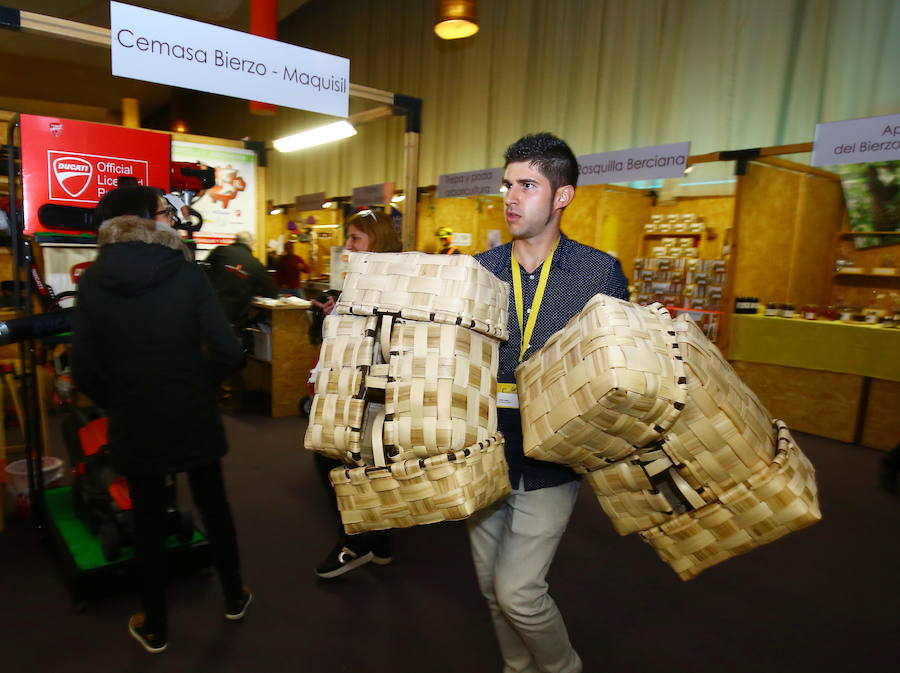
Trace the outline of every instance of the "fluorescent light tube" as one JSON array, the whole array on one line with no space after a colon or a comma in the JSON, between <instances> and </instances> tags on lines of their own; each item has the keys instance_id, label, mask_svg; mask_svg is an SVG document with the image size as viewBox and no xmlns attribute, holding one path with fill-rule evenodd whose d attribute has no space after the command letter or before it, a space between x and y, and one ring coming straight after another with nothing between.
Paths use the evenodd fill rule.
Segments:
<instances>
[{"instance_id":1,"label":"fluorescent light tube","mask_svg":"<svg viewBox=\"0 0 900 673\"><path fill-rule=\"evenodd\" d=\"M278 139L273 142L275 149L281 152L291 152L338 140L352 136L358 132L348 121L340 121L334 123Z\"/></svg>"}]
</instances>

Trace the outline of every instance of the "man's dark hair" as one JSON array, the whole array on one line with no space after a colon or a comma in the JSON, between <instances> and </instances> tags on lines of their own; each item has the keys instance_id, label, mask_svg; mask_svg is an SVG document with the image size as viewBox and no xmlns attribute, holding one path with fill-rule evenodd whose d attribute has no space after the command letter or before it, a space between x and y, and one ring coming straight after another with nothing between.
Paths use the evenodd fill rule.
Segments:
<instances>
[{"instance_id":1,"label":"man's dark hair","mask_svg":"<svg viewBox=\"0 0 900 673\"><path fill-rule=\"evenodd\" d=\"M505 166L514 162L528 162L537 168L543 176L547 178L554 191L562 186L569 185L576 186L578 178L578 164L577 159L567 143L550 133L543 132L524 136L508 147L504 155L505 161Z\"/></svg>"}]
</instances>

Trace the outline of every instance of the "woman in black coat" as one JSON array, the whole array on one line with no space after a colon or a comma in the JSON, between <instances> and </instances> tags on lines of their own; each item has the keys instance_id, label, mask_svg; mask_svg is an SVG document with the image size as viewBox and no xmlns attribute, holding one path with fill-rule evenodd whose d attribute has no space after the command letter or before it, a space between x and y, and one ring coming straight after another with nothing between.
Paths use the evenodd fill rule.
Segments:
<instances>
[{"instance_id":1,"label":"woman in black coat","mask_svg":"<svg viewBox=\"0 0 900 673\"><path fill-rule=\"evenodd\" d=\"M73 319L72 371L77 385L108 413L109 422L108 447L111 467L128 478L135 522L135 551L142 582L143 612L132 616L128 629L148 652L162 652L167 646L165 592L166 570L166 474L186 471L194 500L203 520L226 598L226 619L241 619L253 595L242 583L235 529L225 491L220 462L228 447L216 400L218 384L243 363L240 346L204 273L191 260L190 253L171 225L171 211L157 190L147 187L124 187L110 191L97 205L99 256L80 278L78 300Z\"/></svg>"}]
</instances>

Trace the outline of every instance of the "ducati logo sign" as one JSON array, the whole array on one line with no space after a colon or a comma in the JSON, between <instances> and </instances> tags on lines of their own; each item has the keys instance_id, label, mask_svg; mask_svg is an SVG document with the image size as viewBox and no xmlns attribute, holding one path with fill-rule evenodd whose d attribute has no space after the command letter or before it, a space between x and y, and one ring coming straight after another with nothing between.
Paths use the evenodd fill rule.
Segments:
<instances>
[{"instance_id":1,"label":"ducati logo sign","mask_svg":"<svg viewBox=\"0 0 900 673\"><path fill-rule=\"evenodd\" d=\"M20 114L22 185L25 234L94 232L85 213L124 178L131 184L167 187L170 181L170 148L171 138L168 134L53 117ZM64 286L70 283L67 265L60 281ZM44 208L45 205L65 206L61 208Z\"/></svg>"},{"instance_id":2,"label":"ducati logo sign","mask_svg":"<svg viewBox=\"0 0 900 673\"><path fill-rule=\"evenodd\" d=\"M47 151L48 168L48 183L49 195L52 200L67 202L81 202L93 205L107 192L117 186L119 178L124 177L134 178L139 185L148 185L148 161L140 159L52 150Z\"/></svg>"},{"instance_id":3,"label":"ducati logo sign","mask_svg":"<svg viewBox=\"0 0 900 673\"><path fill-rule=\"evenodd\" d=\"M52 173L58 184L69 196L76 198L82 194L88 185L93 174L93 166L87 160L77 157L66 156L57 158L52 161Z\"/></svg>"}]
</instances>

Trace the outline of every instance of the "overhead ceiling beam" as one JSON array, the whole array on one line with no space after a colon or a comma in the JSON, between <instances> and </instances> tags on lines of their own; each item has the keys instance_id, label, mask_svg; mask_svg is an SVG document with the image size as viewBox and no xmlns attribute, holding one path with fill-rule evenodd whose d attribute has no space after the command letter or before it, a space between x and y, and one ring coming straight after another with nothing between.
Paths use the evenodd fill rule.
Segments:
<instances>
[{"instance_id":1,"label":"overhead ceiling beam","mask_svg":"<svg viewBox=\"0 0 900 673\"><path fill-rule=\"evenodd\" d=\"M102 47L109 48L111 43L111 36L110 29L26 11L10 10L19 16L17 25L10 25L5 19L0 25L11 28L33 33L47 35ZM4 9L4 20L6 15L9 10Z\"/></svg>"},{"instance_id":2,"label":"overhead ceiling beam","mask_svg":"<svg viewBox=\"0 0 900 673\"><path fill-rule=\"evenodd\" d=\"M80 42L106 48L111 48L111 33L110 29L16 9L0 7L0 27ZM351 83L349 87L349 95L357 98L390 105L394 105L394 92Z\"/></svg>"}]
</instances>

